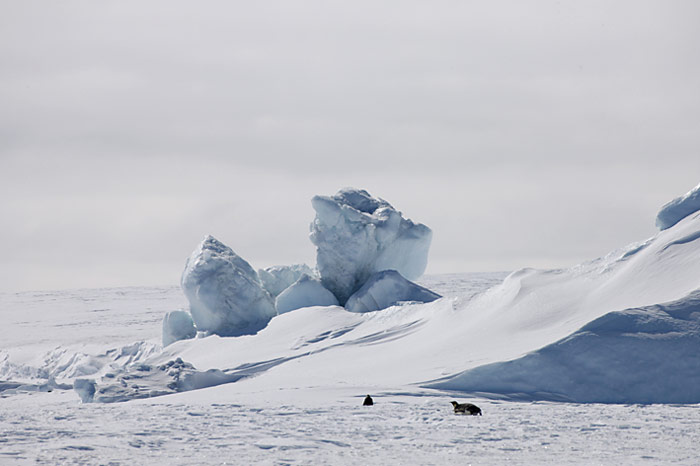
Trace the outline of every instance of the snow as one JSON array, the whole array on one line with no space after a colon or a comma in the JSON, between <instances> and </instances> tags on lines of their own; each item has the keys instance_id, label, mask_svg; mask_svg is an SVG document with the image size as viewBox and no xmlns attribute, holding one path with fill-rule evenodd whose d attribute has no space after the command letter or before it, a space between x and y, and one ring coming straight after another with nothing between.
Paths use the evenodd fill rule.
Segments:
<instances>
[{"instance_id":1,"label":"snow","mask_svg":"<svg viewBox=\"0 0 700 466\"><path fill-rule=\"evenodd\" d=\"M273 301L270 296L262 287L259 277L251 265L233 252L230 248L211 236L207 236L188 259L182 277L182 288L190 304L190 311L198 331L230 336L254 333L263 328L276 313Z\"/></svg>"},{"instance_id":2,"label":"snow","mask_svg":"<svg viewBox=\"0 0 700 466\"><path fill-rule=\"evenodd\" d=\"M697 403L700 399L700 359L696 356L700 345L700 289L680 300L669 303L611 312L591 322L565 338L512 361L494 363L472 369L428 386L449 390L490 392L521 399L546 399L575 402L636 403Z\"/></svg>"},{"instance_id":3,"label":"snow","mask_svg":"<svg viewBox=\"0 0 700 466\"><path fill-rule=\"evenodd\" d=\"M380 329L404 312L440 318L426 309L445 312L449 320L463 313L474 299L493 298L494 290L484 295L483 291L503 281L504 274L454 274L424 277L420 283L447 297L429 304L397 307L369 314L352 314L338 307L302 309L276 317L270 323L277 334L269 347L253 347L244 342L260 336L225 338L215 336L175 342L167 348L166 360L177 361L170 355L183 353L183 361L211 352L209 360L227 361L228 342L249 353L235 357L247 367L219 364L222 373L230 366L249 373L236 382L154 398L144 398L124 403L82 403L74 390L32 391L0 395L0 464L123 464L137 462L155 465L216 464L457 464L467 462L474 464L696 464L700 405L614 405L505 401L408 385L381 385L374 363L387 348L381 342L389 342L401 332L397 329L383 340ZM72 348L97 336L108 346L108 332L92 318L103 314L116 333L111 337L120 342L130 334L158 339L162 314L180 304L181 294L178 289L133 288L42 293L0 294L0 307L10 317L6 323L13 346ZM314 358L353 346L347 344L323 350L322 343L337 343L365 321L377 324L376 331L357 344L369 350L361 363L371 376L356 380L334 377L345 369L344 355L338 354L320 366L324 372L334 372L325 379L319 372L306 372L308 361L300 354L317 349ZM414 373L412 355L428 352L431 342L421 341L414 353L406 340L400 372ZM480 417L453 415L450 400L476 403L485 413ZM298 365L294 384L275 385L272 375L285 366ZM31 318L18 310L32 308L32 315L48 317L18 333ZM476 334L463 330L460 342L470 350ZM293 356L292 346L299 348L296 359L276 362L275 355ZM372 407L360 406L367 392L375 399ZM433 365L450 353L432 355ZM43 344L37 343L36 330L45 335ZM452 356L464 355L456 346ZM137 378L123 381L138 385ZM112 312L92 312L107 307ZM207 374L203 364L198 373Z\"/></svg>"},{"instance_id":4,"label":"snow","mask_svg":"<svg viewBox=\"0 0 700 466\"><path fill-rule=\"evenodd\" d=\"M377 311L404 302L416 302L425 303L434 301L442 296L404 278L396 270L387 270L373 274L366 283L348 299L345 308L350 311L359 313Z\"/></svg>"},{"instance_id":5,"label":"snow","mask_svg":"<svg viewBox=\"0 0 700 466\"><path fill-rule=\"evenodd\" d=\"M700 210L700 184L682 196L674 199L663 206L658 213L656 220L656 225L661 231L671 227L687 216Z\"/></svg>"},{"instance_id":6,"label":"snow","mask_svg":"<svg viewBox=\"0 0 700 466\"><path fill-rule=\"evenodd\" d=\"M278 314L281 314L305 307L316 306L336 306L339 304L334 295L321 284L320 280L313 278L308 275L302 275L294 284L290 286L277 297L275 304Z\"/></svg>"},{"instance_id":7,"label":"snow","mask_svg":"<svg viewBox=\"0 0 700 466\"><path fill-rule=\"evenodd\" d=\"M466 274L421 277L418 284L444 296L431 302L404 301L375 312L351 312L340 306L311 306L267 317L264 328L234 337L202 332L164 347L160 344L164 313L184 306L178 289L137 288L0 294L0 310L4 324L0 353L0 464L99 464L145 462L149 464L277 464L385 464L389 463L580 464L696 463L700 406L700 213L694 213L651 237L568 269L540 270L525 268L509 274ZM213 238L189 259L185 275L204 290L228 296L236 294L216 280L257 283L261 294L271 301L251 266ZM484 416L455 416L451 401L476 403ZM357 206L372 210L373 198L360 196ZM374 407L360 406L367 393L374 399ZM201 289L182 287L196 298Z\"/></svg>"},{"instance_id":8,"label":"snow","mask_svg":"<svg viewBox=\"0 0 700 466\"><path fill-rule=\"evenodd\" d=\"M196 331L192 317L188 312L181 310L167 312L163 319L162 334L162 343L164 347L176 341L186 339L194 338L196 335Z\"/></svg>"},{"instance_id":9,"label":"snow","mask_svg":"<svg viewBox=\"0 0 700 466\"><path fill-rule=\"evenodd\" d=\"M376 272L389 269L396 270L411 281L419 278L425 270L432 232L427 226L407 220L385 200L373 197L364 190L346 188L331 196L314 196L311 203L317 214L311 226L311 240L317 248L317 265L323 285L332 292L342 304Z\"/></svg>"},{"instance_id":10,"label":"snow","mask_svg":"<svg viewBox=\"0 0 700 466\"><path fill-rule=\"evenodd\" d=\"M315 276L314 272L307 264L294 264L292 265L280 265L258 270L258 274L264 288L275 299L280 293L293 284L304 275Z\"/></svg>"},{"instance_id":11,"label":"snow","mask_svg":"<svg viewBox=\"0 0 700 466\"><path fill-rule=\"evenodd\" d=\"M403 464L443 465L449 464L528 465L618 464L622 465L655 464L697 465L697 445L700 440L700 408L696 406L583 405L575 404L503 402L473 399L484 411L484 416L461 416L452 414L449 397L390 394L374 397L375 406L361 407L362 395L335 390L330 397L278 403L267 401L264 396L253 402L190 404L182 403L155 404L150 400L118 404L83 404L61 400L57 393L15 397L12 403L0 399L3 409L0 413L0 463L4 465L47 464L143 464L153 465L292 464L374 465Z\"/></svg>"}]
</instances>

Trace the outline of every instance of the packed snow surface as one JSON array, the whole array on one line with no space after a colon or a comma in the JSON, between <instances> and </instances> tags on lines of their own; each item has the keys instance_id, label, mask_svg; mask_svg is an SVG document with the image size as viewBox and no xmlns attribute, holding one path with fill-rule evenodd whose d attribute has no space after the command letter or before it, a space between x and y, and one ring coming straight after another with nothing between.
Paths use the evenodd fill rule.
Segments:
<instances>
[{"instance_id":1,"label":"packed snow surface","mask_svg":"<svg viewBox=\"0 0 700 466\"><path fill-rule=\"evenodd\" d=\"M182 288L190 304L190 311L198 331L208 332L228 336L254 333L263 328L276 313L274 304L269 294L264 290L257 274L250 264L233 252L230 248L211 236L207 236L188 259L182 277Z\"/></svg>"},{"instance_id":2,"label":"packed snow surface","mask_svg":"<svg viewBox=\"0 0 700 466\"><path fill-rule=\"evenodd\" d=\"M700 184L686 194L669 202L662 207L659 212L656 219L656 224L659 229L664 230L674 225L687 216L700 210Z\"/></svg>"},{"instance_id":3,"label":"packed snow surface","mask_svg":"<svg viewBox=\"0 0 700 466\"><path fill-rule=\"evenodd\" d=\"M434 301L442 296L404 278L396 270L386 270L373 274L366 283L348 299L345 308L352 312L370 312L384 309L402 302L416 302L425 303Z\"/></svg>"},{"instance_id":4,"label":"packed snow surface","mask_svg":"<svg viewBox=\"0 0 700 466\"><path fill-rule=\"evenodd\" d=\"M323 285L334 293L340 303L344 305L348 298L364 284L374 272L391 269L397 271L410 280L418 279L425 271L432 232L427 226L413 222L405 218L385 200L372 197L367 191L347 188L332 196L314 196L311 203L317 214L311 226L311 240L317 248L317 265Z\"/></svg>"},{"instance_id":5,"label":"packed snow surface","mask_svg":"<svg viewBox=\"0 0 700 466\"><path fill-rule=\"evenodd\" d=\"M306 307L317 306L337 306L339 303L333 294L322 285L321 281L308 275L304 275L282 292L275 301L275 305L279 314Z\"/></svg>"}]
</instances>

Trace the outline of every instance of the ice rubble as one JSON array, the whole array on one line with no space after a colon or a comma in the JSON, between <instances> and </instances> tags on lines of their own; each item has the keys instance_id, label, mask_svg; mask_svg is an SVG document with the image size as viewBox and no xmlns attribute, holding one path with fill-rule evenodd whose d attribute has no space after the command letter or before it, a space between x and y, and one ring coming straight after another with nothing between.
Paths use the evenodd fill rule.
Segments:
<instances>
[{"instance_id":1,"label":"ice rubble","mask_svg":"<svg viewBox=\"0 0 700 466\"><path fill-rule=\"evenodd\" d=\"M297 281L282 292L277 298L275 304L278 314L282 314L294 310L306 307L315 306L337 306L339 303L333 294L323 286L319 280L308 275L304 274Z\"/></svg>"},{"instance_id":2,"label":"ice rubble","mask_svg":"<svg viewBox=\"0 0 700 466\"><path fill-rule=\"evenodd\" d=\"M181 283L183 291L190 303L190 311L197 330L228 336L251 334L265 327L271 318L277 314L271 297L263 288L257 273L246 261L234 253L230 248L211 236L207 236L187 260Z\"/></svg>"},{"instance_id":3,"label":"ice rubble","mask_svg":"<svg viewBox=\"0 0 700 466\"><path fill-rule=\"evenodd\" d=\"M656 225L660 230L664 230L674 225L684 218L700 209L700 184L682 196L674 199L663 206L658 213L656 220Z\"/></svg>"},{"instance_id":4,"label":"ice rubble","mask_svg":"<svg viewBox=\"0 0 700 466\"><path fill-rule=\"evenodd\" d=\"M386 270L373 274L366 283L348 299L345 308L350 311L359 313L368 312L384 309L396 304L410 301L424 303L431 302L441 297L441 296L425 288L407 280L394 270Z\"/></svg>"},{"instance_id":5,"label":"ice rubble","mask_svg":"<svg viewBox=\"0 0 700 466\"><path fill-rule=\"evenodd\" d=\"M393 269L411 281L420 277L425 270L432 232L427 226L407 220L385 200L370 196L367 191L347 188L332 196L314 196L311 203L317 214L311 226L310 239L317 248L317 266L323 285L332 292L342 304L369 279L372 274L384 270Z\"/></svg>"},{"instance_id":6,"label":"ice rubble","mask_svg":"<svg viewBox=\"0 0 700 466\"><path fill-rule=\"evenodd\" d=\"M100 379L99 383L93 379L76 379L72 387L84 403L92 402L111 403L147 398L210 387L239 380L242 376L229 374L217 369L212 369L205 371L199 371L191 364L184 362L181 357L156 366L144 363L134 364L118 372L109 372Z\"/></svg>"},{"instance_id":7,"label":"ice rubble","mask_svg":"<svg viewBox=\"0 0 700 466\"><path fill-rule=\"evenodd\" d=\"M164 347L169 345L175 341L194 338L196 335L196 329L192 317L188 312L181 310L175 310L167 313L164 317L162 327L162 343Z\"/></svg>"},{"instance_id":8,"label":"ice rubble","mask_svg":"<svg viewBox=\"0 0 700 466\"><path fill-rule=\"evenodd\" d=\"M273 298L277 297L280 293L300 279L304 275L315 276L314 272L307 264L294 264L292 265L280 265L258 270L258 274L263 286Z\"/></svg>"}]
</instances>

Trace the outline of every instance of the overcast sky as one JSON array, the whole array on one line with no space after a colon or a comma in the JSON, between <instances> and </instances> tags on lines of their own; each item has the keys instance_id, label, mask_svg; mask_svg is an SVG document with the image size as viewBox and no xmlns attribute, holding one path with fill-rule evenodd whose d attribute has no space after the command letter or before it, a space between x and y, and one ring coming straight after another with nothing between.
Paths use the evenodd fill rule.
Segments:
<instances>
[{"instance_id":1,"label":"overcast sky","mask_svg":"<svg viewBox=\"0 0 700 466\"><path fill-rule=\"evenodd\" d=\"M308 236L313 194L332 194L345 185L364 188L435 231L427 273L511 270L526 266L567 267L653 235L657 208L700 183L700 1L344 1L16 1L0 1L0 291L177 284L186 258L205 234L213 234L256 267L316 260Z\"/></svg>"}]
</instances>

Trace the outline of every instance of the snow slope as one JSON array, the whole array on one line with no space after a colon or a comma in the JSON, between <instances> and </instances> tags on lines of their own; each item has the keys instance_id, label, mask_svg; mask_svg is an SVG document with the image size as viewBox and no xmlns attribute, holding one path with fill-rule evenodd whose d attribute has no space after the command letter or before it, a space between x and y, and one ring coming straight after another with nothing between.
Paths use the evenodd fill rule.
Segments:
<instances>
[{"instance_id":1,"label":"snow slope","mask_svg":"<svg viewBox=\"0 0 700 466\"><path fill-rule=\"evenodd\" d=\"M429 386L441 389L505 394L512 398L549 399L560 401L621 403L697 403L700 384L700 290L696 290L688 296L675 302L611 312L595 320L563 339L515 360L477 367Z\"/></svg>"}]
</instances>

